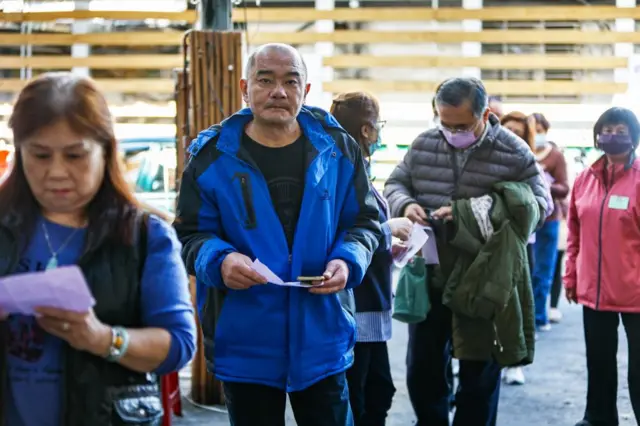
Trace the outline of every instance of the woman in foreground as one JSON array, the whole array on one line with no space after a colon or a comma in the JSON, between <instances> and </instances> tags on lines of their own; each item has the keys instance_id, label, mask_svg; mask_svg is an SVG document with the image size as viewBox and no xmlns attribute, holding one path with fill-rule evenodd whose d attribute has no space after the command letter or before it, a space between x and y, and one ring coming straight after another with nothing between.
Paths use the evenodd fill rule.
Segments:
<instances>
[{"instance_id":1,"label":"woman in foreground","mask_svg":"<svg viewBox=\"0 0 640 426\"><path fill-rule=\"evenodd\" d=\"M99 426L137 424L158 425L162 419L162 408L157 376L178 370L190 360L195 350L195 323L188 287L188 278L180 257L180 246L171 227L162 220L144 213L128 188L117 160L117 147L111 116L105 99L91 80L68 73L48 73L30 82L19 95L9 123L16 148L15 163L0 189L0 259L0 276L51 269L67 265L79 265L97 305L81 313L42 305L35 316L5 313L0 324L1 337L6 343L0 351L0 370L5 383L0 383L1 420L9 426Z\"/></svg>"}]
</instances>

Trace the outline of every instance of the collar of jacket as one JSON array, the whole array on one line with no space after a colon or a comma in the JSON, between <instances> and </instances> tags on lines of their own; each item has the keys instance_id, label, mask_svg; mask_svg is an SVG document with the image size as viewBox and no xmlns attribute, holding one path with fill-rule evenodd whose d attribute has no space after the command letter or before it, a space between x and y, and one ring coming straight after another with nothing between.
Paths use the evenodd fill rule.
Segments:
<instances>
[{"instance_id":1,"label":"collar of jacket","mask_svg":"<svg viewBox=\"0 0 640 426\"><path fill-rule=\"evenodd\" d=\"M636 170L640 171L640 159L638 159L634 150L630 154L628 160L624 165L624 168L621 163L614 165L614 169L616 173L624 171L625 172L632 168ZM594 162L589 168L590 172L596 176L596 178L601 179L605 170L606 166L608 162L607 158L605 154L604 154Z\"/></svg>"},{"instance_id":2,"label":"collar of jacket","mask_svg":"<svg viewBox=\"0 0 640 426\"><path fill-rule=\"evenodd\" d=\"M211 141L218 137L217 149L235 156L240 148L241 137L245 127L253 118L253 114L250 108L244 108L220 123L200 132L196 139L192 142L189 148L189 154L195 156ZM334 144L333 138L326 132L328 128L342 129L336 119L329 113L319 108L306 106L301 109L297 119L303 133L318 152L322 152Z\"/></svg>"}]
</instances>

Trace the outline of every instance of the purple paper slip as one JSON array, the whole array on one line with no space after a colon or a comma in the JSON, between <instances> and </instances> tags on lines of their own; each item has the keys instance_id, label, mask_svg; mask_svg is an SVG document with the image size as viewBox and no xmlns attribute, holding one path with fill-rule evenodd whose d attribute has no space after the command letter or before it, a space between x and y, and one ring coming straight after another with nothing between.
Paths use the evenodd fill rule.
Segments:
<instances>
[{"instance_id":1,"label":"purple paper slip","mask_svg":"<svg viewBox=\"0 0 640 426\"><path fill-rule=\"evenodd\" d=\"M0 279L0 310L10 314L17 314L34 315L34 308L41 306L80 312L86 312L95 305L95 300L91 294L83 274L78 266L67 266L41 272L33 272L13 275Z\"/></svg>"},{"instance_id":2,"label":"purple paper slip","mask_svg":"<svg viewBox=\"0 0 640 426\"><path fill-rule=\"evenodd\" d=\"M425 260L425 264L430 265L439 264L439 258L434 231L431 227L425 227L424 230L429 237L425 244L422 248L422 255Z\"/></svg>"}]
</instances>

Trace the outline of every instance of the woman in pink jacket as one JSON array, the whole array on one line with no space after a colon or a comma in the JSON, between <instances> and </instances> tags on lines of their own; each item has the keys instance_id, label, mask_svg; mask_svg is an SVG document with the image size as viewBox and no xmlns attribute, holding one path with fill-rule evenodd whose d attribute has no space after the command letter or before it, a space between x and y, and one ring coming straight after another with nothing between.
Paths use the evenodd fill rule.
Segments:
<instances>
[{"instance_id":1,"label":"woman in pink jacket","mask_svg":"<svg viewBox=\"0 0 640 426\"><path fill-rule=\"evenodd\" d=\"M640 140L640 123L632 111L622 108L610 108L599 118L593 130L595 146L605 152L603 156L577 177L573 187L568 216L567 264L564 282L567 296L569 300L583 305L583 315L588 376L588 389L585 416L576 426L601 426L618 425L617 400L617 369L618 327L621 319L628 337L629 363L628 381L630 397L636 420L640 424L640 159L636 159L635 151Z\"/></svg>"}]
</instances>

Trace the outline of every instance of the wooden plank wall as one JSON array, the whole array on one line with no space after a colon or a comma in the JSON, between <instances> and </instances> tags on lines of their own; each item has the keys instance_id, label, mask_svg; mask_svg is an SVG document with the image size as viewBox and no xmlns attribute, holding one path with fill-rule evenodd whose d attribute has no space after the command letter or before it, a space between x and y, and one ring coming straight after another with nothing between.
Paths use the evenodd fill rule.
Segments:
<instances>
[{"instance_id":1,"label":"wooden plank wall","mask_svg":"<svg viewBox=\"0 0 640 426\"><path fill-rule=\"evenodd\" d=\"M234 18L241 22L258 22L267 23L330 19L339 22L398 22L461 21L467 19L488 21L531 22L539 21L554 22L592 22L613 21L620 18L640 19L640 8L618 8L611 6L575 6L490 7L477 10L467 10L459 8L444 8L434 9L425 7L318 10L313 9L295 10L285 8L236 10ZM280 42L300 45L327 42L338 44L407 44L430 43L447 44L474 42L490 44L571 45L612 45L616 43L640 43L640 32L618 32L606 30L556 29L494 29L475 32L455 30L405 30L400 25L399 30L339 30L329 33L309 31L299 32L267 32L263 30L249 34L250 43ZM468 58L456 56L401 55L395 56L343 54L325 58L323 63L336 69L399 68L425 69L438 68L476 67L484 70L563 70L594 71L611 70L628 67L628 58L602 55L592 56L573 53L569 54L538 54L486 55ZM584 81L555 81L505 80L485 81L491 93L515 96L548 95L559 96L594 95L613 95L626 92L627 84L608 81L591 81L586 76ZM405 81L349 80L339 79L323 84L324 90L335 93L357 89L375 92L431 92L440 81Z\"/></svg>"},{"instance_id":2,"label":"wooden plank wall","mask_svg":"<svg viewBox=\"0 0 640 426\"><path fill-rule=\"evenodd\" d=\"M619 18L640 19L640 8L618 8L611 6L575 6L492 7L476 10L453 8L434 9L423 7L316 10L312 8L239 8L234 10L233 19L239 23L303 23L326 19L338 22L371 22L460 21L466 19L494 21L612 21ZM543 44L612 45L616 43L640 43L640 32L617 32L606 30L547 29L543 30L509 29L474 32L456 31L397 31L341 30L329 33L316 32L311 29L300 32L277 32L255 31L249 34L249 43L280 42L301 45L328 42L339 44L359 44L392 43L400 44L473 42L507 44ZM338 68L401 67L415 68L476 67L483 69L529 70L542 69L610 70L627 67L627 58L611 56L551 55L488 55L472 58L445 56L401 56L341 55L324 58L325 65ZM134 78L136 70L171 70L182 66L181 54L131 54L124 55L94 55L84 58L41 56L22 58L15 56L0 56L0 69L11 70L30 67L37 71L48 69L69 69L73 67L87 67L93 70L128 70L127 78L96 79L98 84L105 91L119 93L153 93L171 95L174 90L173 78ZM184 40L181 31L146 31L79 34L16 34L0 33L0 46L69 46L79 42L95 46L121 46L127 48L179 47ZM570 81L499 81L487 81L493 93L509 95L541 94L546 95L604 94L610 95L624 92L627 85L608 82ZM48 22L64 19L89 19L98 18L118 20L164 19L192 23L196 18L195 12L72 11L58 12L0 13L0 22ZM436 82L430 81L407 82L398 81L360 81L358 87L365 90L393 92L430 92ZM0 91L17 92L26 83L16 78L0 79ZM337 92L354 85L352 81L338 80L325 84L326 91Z\"/></svg>"},{"instance_id":3,"label":"wooden plank wall","mask_svg":"<svg viewBox=\"0 0 640 426\"><path fill-rule=\"evenodd\" d=\"M113 71L109 77L96 78L99 87L106 92L122 94L156 94L171 98L174 92L174 85L171 71L184 65L182 57L179 53L184 37L183 31L156 29L146 30L76 34L60 32L25 34L0 32L0 47L13 47L16 52L21 45L32 45L35 49L68 47L77 44L87 44L92 48L122 48L124 54L98 54L94 51L87 58L75 58L70 55L41 54L30 57L21 57L17 55L0 55L0 70L11 72L14 77L5 77L0 80L0 92L18 92L27 82L18 78L18 69L31 68L34 76L47 70L69 70L75 67L85 67L98 72ZM47 23L69 20L99 19L125 21L144 21L150 19L167 20L190 28L197 18L196 11L174 12L90 11L75 10L67 12L0 13L0 22L10 23L31 22ZM154 71L161 77L146 77L146 71ZM161 51L163 49L172 52L150 54L145 52ZM146 53L135 53L141 51Z\"/></svg>"},{"instance_id":4,"label":"wooden plank wall","mask_svg":"<svg viewBox=\"0 0 640 426\"><path fill-rule=\"evenodd\" d=\"M176 117L178 149L177 177L176 182L180 180L187 157L188 147L199 131L220 122L240 108L242 104L242 97L237 83L242 75L242 34L233 32L192 31L187 37L187 54L190 58L190 64L186 73L178 72L176 87L176 103L177 113ZM202 337L199 328L198 333L198 351L192 365L192 397L196 403L210 405L224 403L221 386L206 369ZM192 297L195 302L195 281L192 277ZM221 308L221 304L212 308L217 310Z\"/></svg>"}]
</instances>

